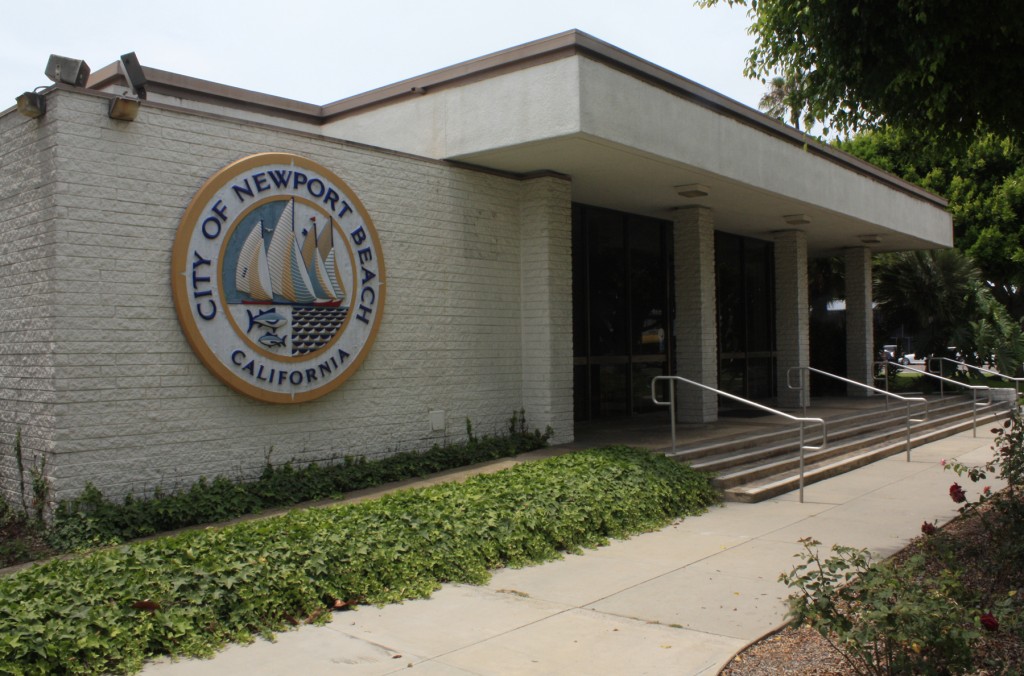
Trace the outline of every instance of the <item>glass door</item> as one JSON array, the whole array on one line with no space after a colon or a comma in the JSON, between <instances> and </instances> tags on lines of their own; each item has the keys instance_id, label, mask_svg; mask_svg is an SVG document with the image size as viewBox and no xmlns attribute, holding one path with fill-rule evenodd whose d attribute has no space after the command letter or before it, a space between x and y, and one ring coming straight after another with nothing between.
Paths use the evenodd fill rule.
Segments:
<instances>
[{"instance_id":1,"label":"glass door","mask_svg":"<svg viewBox=\"0 0 1024 676\"><path fill-rule=\"evenodd\" d=\"M630 416L655 409L650 397L650 381L653 376L668 373L671 365L670 230L667 222L584 205L574 205L573 220L574 395L576 420Z\"/></svg>"},{"instance_id":2,"label":"glass door","mask_svg":"<svg viewBox=\"0 0 1024 676\"><path fill-rule=\"evenodd\" d=\"M719 386L724 391L752 400L768 400L776 394L774 310L774 252L772 243L716 231L716 274L718 310ZM729 403L723 399L723 409Z\"/></svg>"}]
</instances>

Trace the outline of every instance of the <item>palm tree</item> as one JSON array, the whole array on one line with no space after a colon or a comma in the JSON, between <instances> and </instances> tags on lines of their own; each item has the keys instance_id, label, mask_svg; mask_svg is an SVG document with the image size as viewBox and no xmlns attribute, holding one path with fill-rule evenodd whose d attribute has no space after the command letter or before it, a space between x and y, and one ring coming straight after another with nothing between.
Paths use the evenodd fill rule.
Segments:
<instances>
[{"instance_id":1,"label":"palm tree","mask_svg":"<svg viewBox=\"0 0 1024 676\"><path fill-rule=\"evenodd\" d=\"M917 337L920 353L943 357L948 346L956 345L966 354L977 353L982 360L993 354L1003 373L1015 372L1024 354L1021 327L1009 315L1004 306L996 301L971 258L955 249L903 252L878 256L875 266L875 299L885 319L893 323L902 323L909 332Z\"/></svg>"},{"instance_id":2,"label":"palm tree","mask_svg":"<svg viewBox=\"0 0 1024 676\"><path fill-rule=\"evenodd\" d=\"M982 287L980 273L969 258L955 249L939 250L902 252L878 257L875 268L875 299L885 318L903 324L907 331L917 337L919 350L931 355L943 354L947 346L968 343L968 320L975 318L979 305L978 294Z\"/></svg>"},{"instance_id":3,"label":"palm tree","mask_svg":"<svg viewBox=\"0 0 1024 676\"><path fill-rule=\"evenodd\" d=\"M758 108L767 115L784 122L787 116L791 125L800 131L800 119L801 107L793 105L792 99L796 89L795 84L798 80L797 76L792 76L788 79L782 76L776 76L771 79L768 90L761 98L758 104Z\"/></svg>"}]
</instances>

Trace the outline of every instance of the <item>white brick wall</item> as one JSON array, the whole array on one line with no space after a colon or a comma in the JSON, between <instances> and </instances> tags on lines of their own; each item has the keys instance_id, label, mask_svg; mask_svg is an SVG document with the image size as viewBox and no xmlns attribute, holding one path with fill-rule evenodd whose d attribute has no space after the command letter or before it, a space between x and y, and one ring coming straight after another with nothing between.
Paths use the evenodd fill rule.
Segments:
<instances>
[{"instance_id":1,"label":"white brick wall","mask_svg":"<svg viewBox=\"0 0 1024 676\"><path fill-rule=\"evenodd\" d=\"M718 387L714 226L713 215L710 209L703 207L692 207L676 211L673 221L676 317L675 322L677 375L713 388ZM717 420L718 403L716 394L691 386L681 384L676 387L677 420L686 423L703 423Z\"/></svg>"},{"instance_id":2,"label":"white brick wall","mask_svg":"<svg viewBox=\"0 0 1024 676\"><path fill-rule=\"evenodd\" d=\"M559 443L573 441L573 392L571 210L570 181L559 177L539 177L524 182L521 206L521 220L523 229L521 266L522 290L523 402L539 429L550 423L556 434L552 441Z\"/></svg>"},{"instance_id":3,"label":"white brick wall","mask_svg":"<svg viewBox=\"0 0 1024 676\"><path fill-rule=\"evenodd\" d=\"M858 382L873 386L873 363L875 359L874 350L872 303L872 258L871 251L863 246L845 250L846 332L846 347L847 377ZM870 391L853 386L848 386L848 394L852 396L867 396Z\"/></svg>"},{"instance_id":4,"label":"white brick wall","mask_svg":"<svg viewBox=\"0 0 1024 676\"><path fill-rule=\"evenodd\" d=\"M54 120L46 117L34 120L15 114L0 117L0 494L13 504L32 504L30 467L41 468L45 459L47 472L51 473L57 412L55 406L54 326L57 312L53 276L57 263L57 237L55 228L57 179L55 166L56 142ZM22 434L22 464L24 471L19 478L14 448L17 431ZM22 478L26 489L21 496Z\"/></svg>"},{"instance_id":5,"label":"white brick wall","mask_svg":"<svg viewBox=\"0 0 1024 676\"><path fill-rule=\"evenodd\" d=\"M775 236L774 258L776 279L775 283L778 405L783 408L797 408L809 402L809 380L807 371L802 371L799 377L795 374L792 379L793 384L804 383L801 390L792 390L787 387L787 372L793 366L809 367L809 315L806 235L801 231L792 230L779 233Z\"/></svg>"},{"instance_id":6,"label":"white brick wall","mask_svg":"<svg viewBox=\"0 0 1024 676\"><path fill-rule=\"evenodd\" d=\"M48 452L57 498L70 497L91 481L110 495L189 484L200 476L255 474L267 459L300 462L425 448L445 438L463 437L467 417L479 433L501 431L512 411L524 406L531 426L554 425L561 439L572 438L569 182L552 177L523 181L309 135L145 105L134 123L109 120L104 99L78 92L57 91L48 95L49 110L41 125L12 114L2 118L2 286L6 312L0 323L0 385L3 395L0 444L8 443L19 425L32 452ZM227 388L201 365L182 336L172 303L169 276L171 246L184 209L206 179L235 159L266 151L293 152L320 163L346 181L366 207L379 233L387 268L387 300L377 340L358 372L336 391L305 405L275 405L254 401ZM428 411L446 411L447 432L431 432ZM8 453L1 447L3 491L11 493ZM526 323L549 320L546 333L534 333Z\"/></svg>"}]
</instances>

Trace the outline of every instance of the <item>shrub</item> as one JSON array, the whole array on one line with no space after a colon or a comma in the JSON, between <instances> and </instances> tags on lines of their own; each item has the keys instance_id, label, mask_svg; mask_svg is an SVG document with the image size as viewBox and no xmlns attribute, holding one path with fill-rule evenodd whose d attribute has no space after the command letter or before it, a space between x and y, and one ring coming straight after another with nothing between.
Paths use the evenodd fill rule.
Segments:
<instances>
[{"instance_id":1,"label":"shrub","mask_svg":"<svg viewBox=\"0 0 1024 676\"><path fill-rule=\"evenodd\" d=\"M924 575L924 558L918 554L897 566L885 562L872 566L866 551L837 545L832 548L833 556L823 560L816 549L821 543L807 538L804 543L803 562L779 579L799 591L790 597L790 616L795 622L809 625L840 651L855 673L880 674L940 674L957 673L970 666L972 658L971 644L981 635L976 626L963 621L969 614L958 600L963 596L962 586L953 570L944 569L935 577Z\"/></svg>"},{"instance_id":2,"label":"shrub","mask_svg":"<svg viewBox=\"0 0 1024 676\"><path fill-rule=\"evenodd\" d=\"M484 583L493 567L537 563L618 537L658 527L686 514L699 513L718 498L706 477L666 458L635 449L615 448L566 455L428 488L399 491L371 501L295 511L279 516L125 545L47 563L0 579L0 672L18 674L131 672L139 669L146 658L159 654L206 656L230 641L247 641L298 623L323 619L327 610L362 603L381 604L429 595L444 581Z\"/></svg>"},{"instance_id":3,"label":"shrub","mask_svg":"<svg viewBox=\"0 0 1024 676\"><path fill-rule=\"evenodd\" d=\"M290 461L276 467L268 461L259 477L252 481L235 481L219 476L210 481L203 478L182 492L166 493L159 489L149 498L126 497L120 504L108 499L93 485L88 485L79 497L59 502L48 538L53 546L64 551L76 551L102 544L114 543L195 525L220 521L272 508L325 498L339 498L345 492L426 475L517 454L545 446L553 431L528 431L523 410L512 415L507 434L475 437L470 429L467 441L434 446L425 452L402 452L376 459L345 457L338 463L297 466Z\"/></svg>"},{"instance_id":4,"label":"shrub","mask_svg":"<svg viewBox=\"0 0 1024 676\"><path fill-rule=\"evenodd\" d=\"M1013 571L1024 567L1024 495L1022 491L1024 479L1024 423L1019 409L1014 408L1002 426L994 429L993 458L983 465L971 467L958 462L943 463L946 468L975 483L983 481L990 476L996 476L1006 481L1007 489L994 493L985 485L975 499L970 499L967 493L955 482L950 488L951 499L962 505L959 509L961 515L976 513L984 525L988 541L985 545L998 552L997 559L1003 562L1002 570L993 571L993 577L998 579ZM988 505L989 509L979 510L984 505Z\"/></svg>"}]
</instances>

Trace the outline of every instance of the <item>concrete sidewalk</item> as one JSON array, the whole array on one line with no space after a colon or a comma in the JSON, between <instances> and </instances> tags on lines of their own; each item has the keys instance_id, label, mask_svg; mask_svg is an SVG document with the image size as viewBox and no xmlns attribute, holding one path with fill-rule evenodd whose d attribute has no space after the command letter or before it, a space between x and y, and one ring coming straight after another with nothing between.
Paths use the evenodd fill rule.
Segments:
<instances>
[{"instance_id":1,"label":"concrete sidewalk","mask_svg":"<svg viewBox=\"0 0 1024 676\"><path fill-rule=\"evenodd\" d=\"M144 675L238 674L256 675L382 674L679 674L716 674L736 652L784 622L788 590L777 580L780 573L792 569L803 537L815 537L827 548L836 543L865 548L884 556L896 552L919 533L923 521L947 522L958 513L947 492L956 475L941 469L939 459L954 458L977 465L991 457L991 434L980 429L975 439L969 431L913 450L911 463L901 454L806 488L802 505L794 492L760 504L729 503L665 528L537 567L499 570L487 586L446 585L430 599L335 614L332 623L279 634L275 643L259 641L250 646L230 646L211 660L158 661L145 668ZM981 488L961 482L972 496Z\"/></svg>"}]
</instances>

